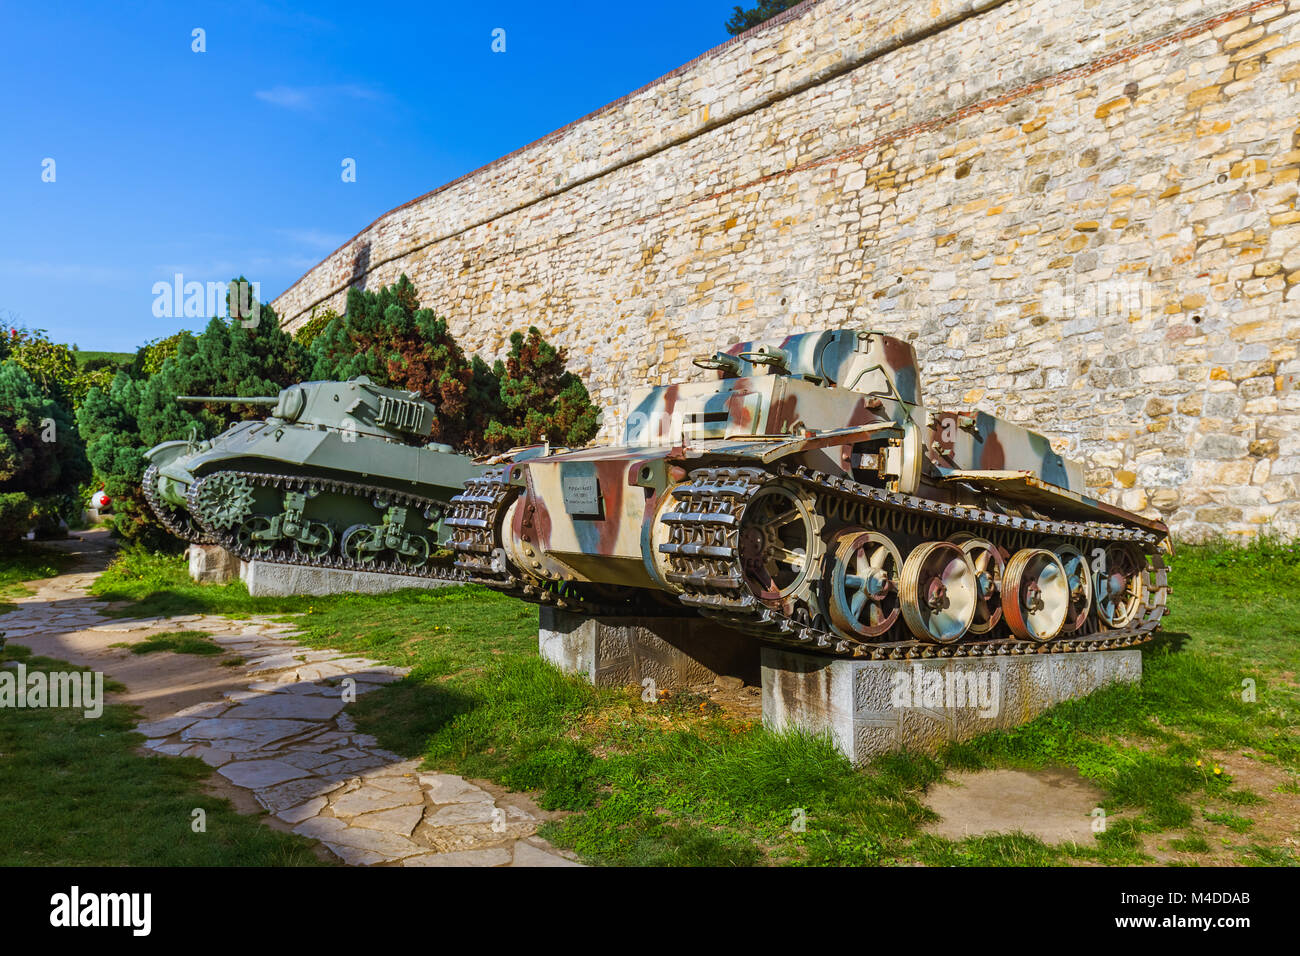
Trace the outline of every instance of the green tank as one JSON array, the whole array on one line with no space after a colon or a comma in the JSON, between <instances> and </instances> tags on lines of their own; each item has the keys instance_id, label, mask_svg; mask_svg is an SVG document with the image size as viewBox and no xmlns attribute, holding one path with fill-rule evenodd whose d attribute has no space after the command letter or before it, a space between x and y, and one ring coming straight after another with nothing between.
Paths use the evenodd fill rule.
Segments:
<instances>
[{"instance_id":1,"label":"green tank","mask_svg":"<svg viewBox=\"0 0 1300 956\"><path fill-rule=\"evenodd\" d=\"M179 396L178 401L269 406L269 418L238 422L213 439L163 442L145 453L148 464L143 480L144 495L161 522L175 535L195 543L218 544L244 559L459 580L464 575L453 568L444 516L466 481L480 476L485 469L445 444L427 443L437 409L418 394L377 386L364 376L343 382L324 381L295 384L273 397Z\"/></svg>"}]
</instances>

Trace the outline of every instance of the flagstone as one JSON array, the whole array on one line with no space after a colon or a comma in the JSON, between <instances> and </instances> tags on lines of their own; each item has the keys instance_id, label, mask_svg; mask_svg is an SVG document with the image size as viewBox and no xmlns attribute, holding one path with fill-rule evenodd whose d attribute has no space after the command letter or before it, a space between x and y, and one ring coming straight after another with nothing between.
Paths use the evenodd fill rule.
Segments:
<instances>
[{"instance_id":1,"label":"flagstone","mask_svg":"<svg viewBox=\"0 0 1300 956\"><path fill-rule=\"evenodd\" d=\"M256 759L254 760L235 760L218 768L218 772L237 785L251 790L270 786L307 775L308 771L276 759Z\"/></svg>"},{"instance_id":2,"label":"flagstone","mask_svg":"<svg viewBox=\"0 0 1300 956\"><path fill-rule=\"evenodd\" d=\"M325 797L317 797L297 806L283 810L275 814L280 819L291 824L296 824L313 817L317 816L326 805L327 801Z\"/></svg>"},{"instance_id":3,"label":"flagstone","mask_svg":"<svg viewBox=\"0 0 1300 956\"><path fill-rule=\"evenodd\" d=\"M287 763L308 770L313 770L325 764L332 763L331 758L323 754L306 751L291 751L278 758Z\"/></svg>"},{"instance_id":4,"label":"flagstone","mask_svg":"<svg viewBox=\"0 0 1300 956\"><path fill-rule=\"evenodd\" d=\"M306 777L259 790L254 794L258 802L270 812L275 813L312 801L316 798L322 798L343 786L342 782L332 782L316 777Z\"/></svg>"},{"instance_id":5,"label":"flagstone","mask_svg":"<svg viewBox=\"0 0 1300 956\"><path fill-rule=\"evenodd\" d=\"M376 830L350 826L337 819L319 816L305 821L294 828L294 833L319 839L331 846L338 845L379 854L381 859L399 859L421 853L425 848L401 836Z\"/></svg>"},{"instance_id":6,"label":"flagstone","mask_svg":"<svg viewBox=\"0 0 1300 956\"><path fill-rule=\"evenodd\" d=\"M329 719L344 708L343 701L288 693L273 693L265 695L259 699L236 705L225 716L231 719L256 719L279 718L316 721Z\"/></svg>"},{"instance_id":7,"label":"flagstone","mask_svg":"<svg viewBox=\"0 0 1300 956\"><path fill-rule=\"evenodd\" d=\"M431 827L452 827L467 824L483 824L505 819L497 813L497 809L492 802L458 803L444 806L426 815L425 822Z\"/></svg>"},{"instance_id":8,"label":"flagstone","mask_svg":"<svg viewBox=\"0 0 1300 956\"><path fill-rule=\"evenodd\" d=\"M154 721L150 721L138 724L135 730L149 738L165 738L183 730L197 722L198 718L178 715Z\"/></svg>"},{"instance_id":9,"label":"flagstone","mask_svg":"<svg viewBox=\"0 0 1300 956\"><path fill-rule=\"evenodd\" d=\"M481 788L468 782L461 777L449 774L421 773L418 780L428 793L430 801L435 804L452 804L472 802L492 802L493 797Z\"/></svg>"},{"instance_id":10,"label":"flagstone","mask_svg":"<svg viewBox=\"0 0 1300 956\"><path fill-rule=\"evenodd\" d=\"M188 748L182 755L196 757L213 767L219 767L231 760L234 755L229 751L219 749L201 744L197 744Z\"/></svg>"},{"instance_id":11,"label":"flagstone","mask_svg":"<svg viewBox=\"0 0 1300 956\"><path fill-rule=\"evenodd\" d=\"M425 808L421 805L405 806L362 814L349 819L350 825L390 832L409 837L416 826L422 819Z\"/></svg>"},{"instance_id":12,"label":"flagstone","mask_svg":"<svg viewBox=\"0 0 1300 956\"><path fill-rule=\"evenodd\" d=\"M525 841L521 840L514 844L512 866L545 867L581 867L581 864L533 846Z\"/></svg>"},{"instance_id":13,"label":"flagstone","mask_svg":"<svg viewBox=\"0 0 1300 956\"><path fill-rule=\"evenodd\" d=\"M510 851L502 847L492 847L484 849L423 854L403 860L401 865L408 867L493 867L510 865L512 858Z\"/></svg>"},{"instance_id":14,"label":"flagstone","mask_svg":"<svg viewBox=\"0 0 1300 956\"><path fill-rule=\"evenodd\" d=\"M177 756L181 755L191 747L186 743L163 743L154 747L153 749L166 755L173 756Z\"/></svg>"},{"instance_id":15,"label":"flagstone","mask_svg":"<svg viewBox=\"0 0 1300 956\"><path fill-rule=\"evenodd\" d=\"M237 719L218 717L193 722L182 731L181 736L183 740L206 740L211 741L233 739L243 740L258 745L262 745L292 737L317 728L313 722L304 720L265 718Z\"/></svg>"},{"instance_id":16,"label":"flagstone","mask_svg":"<svg viewBox=\"0 0 1300 956\"><path fill-rule=\"evenodd\" d=\"M423 805L423 794L417 787L407 792L394 792L366 786L359 789L346 792L332 800L330 809L337 817L350 817L404 806Z\"/></svg>"}]
</instances>

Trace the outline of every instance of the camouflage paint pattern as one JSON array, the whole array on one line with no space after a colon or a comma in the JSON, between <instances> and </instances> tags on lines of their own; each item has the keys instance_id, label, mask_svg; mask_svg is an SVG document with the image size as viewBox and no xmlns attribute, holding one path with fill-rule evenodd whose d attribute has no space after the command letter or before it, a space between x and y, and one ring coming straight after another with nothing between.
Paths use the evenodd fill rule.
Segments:
<instances>
[{"instance_id":1,"label":"camouflage paint pattern","mask_svg":"<svg viewBox=\"0 0 1300 956\"><path fill-rule=\"evenodd\" d=\"M694 468L719 464L762 465L786 462L943 500L978 502L992 497L1048 506L1098 518L1120 517L1144 526L1158 525L1084 496L1082 466L1057 454L1044 436L984 413L925 412L915 351L909 343L874 331L833 330L792 335L775 345L744 341L696 363L709 370L702 381L633 390L623 445L541 454L510 464L507 480L523 489L507 515L504 544L513 563L542 578L675 590L665 581L656 546L663 531L657 517L673 503L672 489Z\"/></svg>"}]
</instances>

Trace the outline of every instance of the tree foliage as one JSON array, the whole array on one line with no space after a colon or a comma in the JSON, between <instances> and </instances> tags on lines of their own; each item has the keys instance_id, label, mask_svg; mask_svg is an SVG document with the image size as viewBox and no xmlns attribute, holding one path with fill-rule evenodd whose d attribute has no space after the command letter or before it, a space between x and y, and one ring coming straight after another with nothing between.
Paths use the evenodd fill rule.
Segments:
<instances>
[{"instance_id":1,"label":"tree foliage","mask_svg":"<svg viewBox=\"0 0 1300 956\"><path fill-rule=\"evenodd\" d=\"M194 337L191 332L182 330L170 336L149 341L139 348L130 369L132 375L137 378L150 376L157 373L167 359L175 355L182 339Z\"/></svg>"},{"instance_id":2,"label":"tree foliage","mask_svg":"<svg viewBox=\"0 0 1300 956\"><path fill-rule=\"evenodd\" d=\"M50 395L15 358L12 350L10 357L0 362L0 547L10 546L39 517L56 524L59 517L72 517L68 509L78 496L79 486L90 478L91 472L83 444L68 407Z\"/></svg>"},{"instance_id":3,"label":"tree foliage","mask_svg":"<svg viewBox=\"0 0 1300 956\"><path fill-rule=\"evenodd\" d=\"M338 313L332 309L327 309L318 313L314 307L309 319L294 332L294 338L306 348L310 348L313 342L319 335L331 322L339 317Z\"/></svg>"},{"instance_id":4,"label":"tree foliage","mask_svg":"<svg viewBox=\"0 0 1300 956\"><path fill-rule=\"evenodd\" d=\"M755 8L745 9L735 5L731 18L726 22L725 27L732 36L738 35L752 28L778 14L798 4L802 0L761 0Z\"/></svg>"},{"instance_id":5,"label":"tree foliage","mask_svg":"<svg viewBox=\"0 0 1300 956\"><path fill-rule=\"evenodd\" d=\"M585 444L596 432L597 412L579 378L565 369L565 354L546 343L534 327L527 336L515 332L507 361L490 366L478 356L467 357L454 338L445 319L420 306L414 285L405 274L396 283L377 292L349 289L346 314L330 320L311 341L314 379L343 379L365 374L378 384L419 392L437 408L431 439L468 451L499 451L514 445L548 440L566 444Z\"/></svg>"},{"instance_id":6,"label":"tree foliage","mask_svg":"<svg viewBox=\"0 0 1300 956\"><path fill-rule=\"evenodd\" d=\"M313 341L314 379L345 379L365 374L377 383L420 393L437 407L431 439L461 447L479 445L482 431L468 414L474 370L450 332L446 321L429 309L420 308L414 284L403 274L397 283L374 292L353 288L348 291L346 314L329 322Z\"/></svg>"},{"instance_id":7,"label":"tree foliage","mask_svg":"<svg viewBox=\"0 0 1300 956\"><path fill-rule=\"evenodd\" d=\"M111 378L112 373L101 369L83 368L77 360L75 352L67 346L50 340L44 330L30 331L12 328L7 336L1 358L6 357L23 367L46 396L69 409L79 404L91 387L106 384Z\"/></svg>"},{"instance_id":8,"label":"tree foliage","mask_svg":"<svg viewBox=\"0 0 1300 956\"><path fill-rule=\"evenodd\" d=\"M527 336L519 332L512 333L510 350L504 363L498 362L494 370L499 383L499 394L504 411L488 424L485 435L488 446L498 448L537 443L543 441L573 447L584 445L594 437L599 427L599 414L581 380L566 368L567 350L555 348L545 341L536 327L530 327Z\"/></svg>"}]
</instances>

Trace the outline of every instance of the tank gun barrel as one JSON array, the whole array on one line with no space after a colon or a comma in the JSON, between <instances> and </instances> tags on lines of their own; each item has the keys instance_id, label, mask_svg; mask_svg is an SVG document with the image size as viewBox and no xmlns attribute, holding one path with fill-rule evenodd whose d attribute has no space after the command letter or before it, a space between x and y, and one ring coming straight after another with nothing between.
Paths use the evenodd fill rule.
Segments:
<instances>
[{"instance_id":1,"label":"tank gun barrel","mask_svg":"<svg viewBox=\"0 0 1300 956\"><path fill-rule=\"evenodd\" d=\"M279 401L279 396L256 396L250 397L228 396L177 396L176 400L180 402L228 403L239 403L253 405L276 405Z\"/></svg>"}]
</instances>

